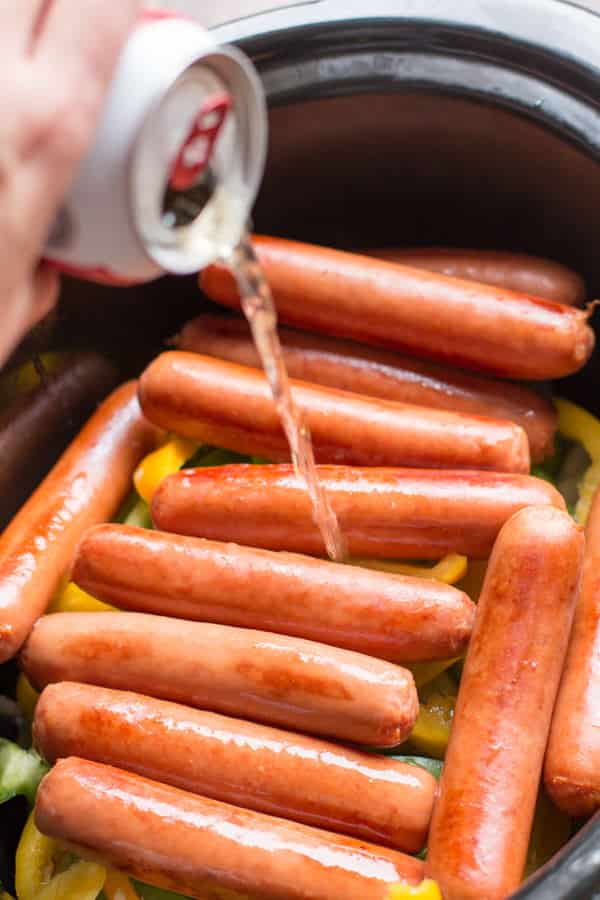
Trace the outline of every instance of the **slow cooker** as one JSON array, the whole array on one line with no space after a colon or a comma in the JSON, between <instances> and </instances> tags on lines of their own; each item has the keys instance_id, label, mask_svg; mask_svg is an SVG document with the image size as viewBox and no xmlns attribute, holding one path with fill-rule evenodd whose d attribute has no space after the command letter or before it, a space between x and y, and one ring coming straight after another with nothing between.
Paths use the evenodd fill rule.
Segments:
<instances>
[{"instance_id":1,"label":"slow cooker","mask_svg":"<svg viewBox=\"0 0 600 900\"><path fill-rule=\"evenodd\" d=\"M367 0L307 0L277 8L275 0L248 0L246 17L224 22L234 4L224 0L210 12L220 41L237 44L252 58L263 79L270 107L270 148L265 178L254 213L255 230L345 248L368 244L447 245L518 250L555 258L584 275L591 298L600 294L600 0ZM35 338L37 349L49 342L97 347L117 356L125 374L136 371L198 309L200 300L194 279L168 279L126 292L73 282L67 286L55 323ZM515 900L592 900L600 897L600 813L514 895ZM560 392L600 414L600 355L599 351L582 373L561 383ZM175 0L170 4L192 13L201 0Z\"/></svg>"}]
</instances>

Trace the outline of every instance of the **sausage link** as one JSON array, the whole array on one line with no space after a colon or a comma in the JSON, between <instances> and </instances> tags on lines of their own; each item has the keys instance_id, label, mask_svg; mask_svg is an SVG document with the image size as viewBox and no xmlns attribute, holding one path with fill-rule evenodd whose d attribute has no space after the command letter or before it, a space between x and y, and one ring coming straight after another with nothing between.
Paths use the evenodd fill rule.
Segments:
<instances>
[{"instance_id":1,"label":"sausage link","mask_svg":"<svg viewBox=\"0 0 600 900\"><path fill-rule=\"evenodd\" d=\"M445 900L502 900L518 887L523 873L544 754L579 584L583 549L583 533L568 514L552 508L531 507L516 514L502 529L491 557L478 607L476 622L460 686L451 735L429 837L427 871L440 885Z\"/></svg>"},{"instance_id":2,"label":"sausage link","mask_svg":"<svg viewBox=\"0 0 600 900\"><path fill-rule=\"evenodd\" d=\"M65 682L46 687L37 703L33 728L35 745L49 762L72 755L109 764L193 793L414 853L422 848L429 824L436 786L433 776L416 766L370 753L363 753L336 744L135 694Z\"/></svg>"},{"instance_id":3,"label":"sausage link","mask_svg":"<svg viewBox=\"0 0 600 900\"><path fill-rule=\"evenodd\" d=\"M390 401L512 421L524 429L528 437L532 461L539 462L553 454L557 415L553 405L534 391L516 384L502 382L388 351L337 339L279 327L284 360L290 377L368 396ZM187 323L177 339L178 348L227 360L242 365L263 368L245 320L206 314Z\"/></svg>"},{"instance_id":4,"label":"sausage link","mask_svg":"<svg viewBox=\"0 0 600 900\"><path fill-rule=\"evenodd\" d=\"M600 667L600 491L596 491L586 526L586 546L581 593L576 610L572 634L565 667L554 713L545 766L545 784L548 792L557 806L572 816L579 817L589 816L600 808L600 697L598 688Z\"/></svg>"},{"instance_id":5,"label":"sausage link","mask_svg":"<svg viewBox=\"0 0 600 900\"><path fill-rule=\"evenodd\" d=\"M205 798L104 765L72 757L58 762L40 785L36 807L36 826L44 833L68 845L81 855L99 858L145 882L203 900L225 896L237 900L387 900L391 883L405 881L416 885L422 878L423 865L419 860L394 851Z\"/></svg>"},{"instance_id":6,"label":"sausage link","mask_svg":"<svg viewBox=\"0 0 600 900\"><path fill-rule=\"evenodd\" d=\"M514 472L528 472L530 461L527 437L520 427L509 422L383 401L299 381L291 381L296 404L304 414L312 435L315 457L318 462L357 465L406 465L448 468L475 468ZM155 423L190 438L241 452L258 454L277 461L289 460L289 449L265 374L256 370L192 353L171 352L163 354L153 361L141 377L139 394L143 412Z\"/></svg>"},{"instance_id":7,"label":"sausage link","mask_svg":"<svg viewBox=\"0 0 600 900\"><path fill-rule=\"evenodd\" d=\"M351 556L396 559L438 559L451 552L487 560L500 528L517 510L530 505L550 505L564 510L564 500L551 484L531 476L478 472L317 466L318 475L337 516ZM235 465L180 471L163 480L152 501L152 515L155 526L165 531L271 549L325 555L323 541L312 519L310 503L303 484L297 479L290 465Z\"/></svg>"},{"instance_id":8,"label":"sausage link","mask_svg":"<svg viewBox=\"0 0 600 900\"><path fill-rule=\"evenodd\" d=\"M85 420L117 382L117 373L113 364L97 353L72 353L65 355L58 369L50 374L44 384L19 396L0 414L0 496L2 500L2 511L0 515L0 529L9 520L74 436Z\"/></svg>"},{"instance_id":9,"label":"sausage link","mask_svg":"<svg viewBox=\"0 0 600 900\"><path fill-rule=\"evenodd\" d=\"M563 304L574 306L582 304L586 297L585 282L576 272L552 260L526 254L498 251L434 247L419 248L388 248L363 250L365 254L383 260L442 274L451 277L500 287Z\"/></svg>"},{"instance_id":10,"label":"sausage link","mask_svg":"<svg viewBox=\"0 0 600 900\"><path fill-rule=\"evenodd\" d=\"M408 736L418 713L418 700L411 672L397 666L358 653L300 639L264 632L135 613L103 613L99 623L98 613L57 613L37 621L22 653L22 663L31 683L40 688L55 681L70 680L128 690L253 720L373 746L395 746Z\"/></svg>"},{"instance_id":11,"label":"sausage link","mask_svg":"<svg viewBox=\"0 0 600 900\"><path fill-rule=\"evenodd\" d=\"M131 487L132 474L139 460L155 446L158 432L142 417L136 395L136 382L130 382L120 387L100 406L51 471L0 536L0 663L16 653L36 620L45 610L61 579L70 566L77 543L88 526L110 519Z\"/></svg>"},{"instance_id":12,"label":"sausage link","mask_svg":"<svg viewBox=\"0 0 600 900\"><path fill-rule=\"evenodd\" d=\"M346 252L270 237L253 237L254 248L272 290L281 321L294 326L385 347L506 378L540 380L562 377L580 369L590 358L594 345L594 333L587 323L589 316L585 311L492 286L475 283ZM202 289L211 299L230 307L239 308L239 296L233 275L222 264L206 268L199 278Z\"/></svg>"},{"instance_id":13,"label":"sausage link","mask_svg":"<svg viewBox=\"0 0 600 900\"><path fill-rule=\"evenodd\" d=\"M121 608L207 622L271 631L310 639L396 662L448 659L462 654L470 636L475 606L465 593L439 582L372 571L291 554L278 553L125 526L101 525L87 532L78 549L71 578L92 595Z\"/></svg>"}]
</instances>

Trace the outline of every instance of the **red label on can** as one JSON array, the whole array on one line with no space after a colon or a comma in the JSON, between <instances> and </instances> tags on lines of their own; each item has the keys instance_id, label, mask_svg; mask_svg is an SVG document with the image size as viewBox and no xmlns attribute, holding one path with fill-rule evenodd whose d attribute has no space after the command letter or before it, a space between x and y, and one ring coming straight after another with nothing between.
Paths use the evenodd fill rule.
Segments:
<instances>
[{"instance_id":1,"label":"red label on can","mask_svg":"<svg viewBox=\"0 0 600 900\"><path fill-rule=\"evenodd\" d=\"M209 162L222 126L231 107L231 97L225 93L221 93L207 99L200 110L192 127L172 167L169 182L170 187L176 191L182 191L190 188L196 181Z\"/></svg>"}]
</instances>

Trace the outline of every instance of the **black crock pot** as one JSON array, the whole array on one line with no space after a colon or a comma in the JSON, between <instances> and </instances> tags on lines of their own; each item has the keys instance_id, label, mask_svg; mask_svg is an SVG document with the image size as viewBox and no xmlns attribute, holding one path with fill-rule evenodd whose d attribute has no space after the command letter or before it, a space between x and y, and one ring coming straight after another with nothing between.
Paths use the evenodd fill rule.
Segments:
<instances>
[{"instance_id":1,"label":"black crock pot","mask_svg":"<svg viewBox=\"0 0 600 900\"><path fill-rule=\"evenodd\" d=\"M264 184L254 213L257 231L343 247L392 244L442 244L522 250L556 258L584 274L591 296L600 296L600 2L563 2L551 0L315 0L240 19L214 29L223 41L237 43L252 57L262 76L270 106L270 151ZM513 900L592 900L600 897L600 817L596 817L546 866L524 884ZM599 352L582 373L560 384L560 390L600 414L600 356Z\"/></svg>"},{"instance_id":2,"label":"black crock pot","mask_svg":"<svg viewBox=\"0 0 600 900\"><path fill-rule=\"evenodd\" d=\"M343 247L365 244L440 244L513 249L551 256L583 273L592 297L600 292L600 0L309 0L218 26L214 31L223 42L237 43L252 57L262 76L270 105L270 150L264 183L255 210L255 228L260 231ZM43 332L40 340L103 348L120 358L124 373L133 372L199 307L194 279L169 279L127 292L74 283L67 288L53 332ZM580 830L568 845L513 896L515 900L600 900L600 821L598 817ZM599 352L582 373L560 384L560 391L600 414L600 356Z\"/></svg>"}]
</instances>

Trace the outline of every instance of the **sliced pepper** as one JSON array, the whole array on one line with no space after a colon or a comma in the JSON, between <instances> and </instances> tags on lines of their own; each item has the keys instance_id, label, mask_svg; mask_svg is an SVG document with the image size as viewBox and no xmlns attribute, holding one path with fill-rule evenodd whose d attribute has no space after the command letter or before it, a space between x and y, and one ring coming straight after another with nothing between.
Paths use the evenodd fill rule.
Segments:
<instances>
[{"instance_id":1,"label":"sliced pepper","mask_svg":"<svg viewBox=\"0 0 600 900\"><path fill-rule=\"evenodd\" d=\"M170 436L166 443L145 457L138 466L133 477L135 488L142 499L149 505L155 492L164 478L180 469L188 459L193 456L198 447L197 443L188 439L177 436Z\"/></svg>"},{"instance_id":2,"label":"sliced pepper","mask_svg":"<svg viewBox=\"0 0 600 900\"><path fill-rule=\"evenodd\" d=\"M14 743L4 738L0 738L0 805L18 795L24 796L30 804L34 804L38 786L42 778L47 772L49 768L43 759L33 750L26 750Z\"/></svg>"},{"instance_id":3,"label":"sliced pepper","mask_svg":"<svg viewBox=\"0 0 600 900\"><path fill-rule=\"evenodd\" d=\"M488 563L487 560L469 560L468 572L456 583L456 587L465 592L473 602L478 602L483 585Z\"/></svg>"},{"instance_id":4,"label":"sliced pepper","mask_svg":"<svg viewBox=\"0 0 600 900\"><path fill-rule=\"evenodd\" d=\"M113 869L107 869L106 878L103 888L103 892L106 900L140 900L140 896L135 889L129 877L123 873Z\"/></svg>"},{"instance_id":5,"label":"sliced pepper","mask_svg":"<svg viewBox=\"0 0 600 900\"><path fill-rule=\"evenodd\" d=\"M17 680L16 691L16 697L17 703L24 717L31 721L34 715L36 705L39 698L39 693L33 687L24 673L20 673Z\"/></svg>"},{"instance_id":6,"label":"sliced pepper","mask_svg":"<svg viewBox=\"0 0 600 900\"><path fill-rule=\"evenodd\" d=\"M600 460L596 460L585 472L578 486L578 500L575 509L574 516L577 522L582 525L586 524L589 513L594 496L600 487Z\"/></svg>"},{"instance_id":7,"label":"sliced pepper","mask_svg":"<svg viewBox=\"0 0 600 900\"><path fill-rule=\"evenodd\" d=\"M558 413L558 430L562 436L582 444L593 461L600 459L600 420L582 407L562 398L555 398L554 403Z\"/></svg>"},{"instance_id":8,"label":"sliced pepper","mask_svg":"<svg viewBox=\"0 0 600 900\"><path fill-rule=\"evenodd\" d=\"M432 662L402 663L403 667L407 668L412 672L417 688L423 687L431 682L441 674L459 661L460 657Z\"/></svg>"},{"instance_id":9,"label":"sliced pepper","mask_svg":"<svg viewBox=\"0 0 600 900\"><path fill-rule=\"evenodd\" d=\"M349 564L375 570L436 580L449 584L454 584L466 575L468 566L467 557L456 554L449 554L433 566L420 566L387 560L369 559L350 559Z\"/></svg>"},{"instance_id":10,"label":"sliced pepper","mask_svg":"<svg viewBox=\"0 0 600 900\"><path fill-rule=\"evenodd\" d=\"M442 895L436 882L430 879L426 879L416 886L401 884L392 885L389 890L387 900L442 900Z\"/></svg>"},{"instance_id":11,"label":"sliced pepper","mask_svg":"<svg viewBox=\"0 0 600 900\"><path fill-rule=\"evenodd\" d=\"M409 738L410 745L420 753L436 759L443 759L447 748L456 700L457 687L446 671L420 691L420 708L419 715Z\"/></svg>"},{"instance_id":12,"label":"sliced pepper","mask_svg":"<svg viewBox=\"0 0 600 900\"><path fill-rule=\"evenodd\" d=\"M554 402L558 412L558 430L564 437L577 442L583 446L591 459L591 464L586 470L578 483L578 500L574 514L577 521L585 525L593 497L600 483L600 420L582 407L562 398L555 398Z\"/></svg>"},{"instance_id":13,"label":"sliced pepper","mask_svg":"<svg viewBox=\"0 0 600 900\"><path fill-rule=\"evenodd\" d=\"M83 590L72 582L67 582L64 586L59 589L48 610L49 613L60 612L93 612L114 611L115 607L98 600L94 597Z\"/></svg>"},{"instance_id":14,"label":"sliced pepper","mask_svg":"<svg viewBox=\"0 0 600 900\"><path fill-rule=\"evenodd\" d=\"M105 868L95 863L85 862L75 862L60 872L64 860L70 857L62 851L58 842L44 835L37 829L32 811L23 830L16 853L15 886L18 900L95 900L102 889L106 875Z\"/></svg>"}]
</instances>

